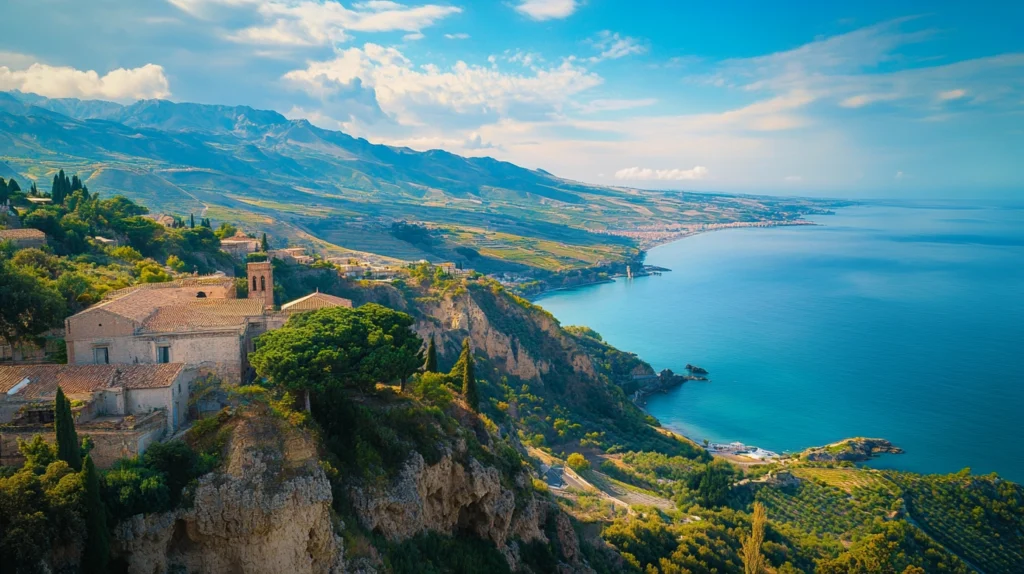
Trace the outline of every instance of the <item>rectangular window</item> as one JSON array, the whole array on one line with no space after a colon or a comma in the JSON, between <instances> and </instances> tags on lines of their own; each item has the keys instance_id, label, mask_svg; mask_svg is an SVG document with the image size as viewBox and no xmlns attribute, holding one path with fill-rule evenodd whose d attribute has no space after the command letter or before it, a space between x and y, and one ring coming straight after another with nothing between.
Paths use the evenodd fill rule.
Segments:
<instances>
[{"instance_id":1,"label":"rectangular window","mask_svg":"<svg viewBox=\"0 0 1024 574\"><path fill-rule=\"evenodd\" d=\"M169 352L169 346L158 346L157 349L157 363L170 363Z\"/></svg>"},{"instance_id":2,"label":"rectangular window","mask_svg":"<svg viewBox=\"0 0 1024 574\"><path fill-rule=\"evenodd\" d=\"M98 347L94 349L94 364L109 364L109 357L108 348L104 347Z\"/></svg>"}]
</instances>

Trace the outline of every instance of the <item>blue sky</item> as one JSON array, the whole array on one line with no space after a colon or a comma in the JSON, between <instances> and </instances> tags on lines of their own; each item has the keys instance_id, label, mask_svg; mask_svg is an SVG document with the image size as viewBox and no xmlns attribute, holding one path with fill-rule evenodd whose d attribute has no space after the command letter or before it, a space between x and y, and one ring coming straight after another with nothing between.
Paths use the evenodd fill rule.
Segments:
<instances>
[{"instance_id":1,"label":"blue sky","mask_svg":"<svg viewBox=\"0 0 1024 574\"><path fill-rule=\"evenodd\" d=\"M995 194L1021 197L1024 175L1024 2L628 2L604 0L531 0L427 2L284 0L6 0L0 8L0 89L30 91L44 95L129 101L152 97L273 109L377 142L423 149L442 148L465 155L488 155L586 182L656 188L822 195L934 197Z\"/></svg>"}]
</instances>

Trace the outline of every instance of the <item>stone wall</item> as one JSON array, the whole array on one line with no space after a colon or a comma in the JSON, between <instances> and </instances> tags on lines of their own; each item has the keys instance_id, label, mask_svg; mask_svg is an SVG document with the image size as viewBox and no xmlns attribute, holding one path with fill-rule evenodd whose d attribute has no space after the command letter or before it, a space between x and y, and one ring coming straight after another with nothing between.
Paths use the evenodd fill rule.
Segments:
<instances>
[{"instance_id":1,"label":"stone wall","mask_svg":"<svg viewBox=\"0 0 1024 574\"><path fill-rule=\"evenodd\" d=\"M166 437L166 413L157 412L136 422L134 428L116 429L110 424L82 424L77 429L79 438L90 437L95 444L90 454L98 468L110 468L118 459L141 455L151 443ZM0 466L20 466L24 461L18 449L18 439L27 441L40 434L47 442L53 443L55 439L53 425L39 425L0 428Z\"/></svg>"}]
</instances>

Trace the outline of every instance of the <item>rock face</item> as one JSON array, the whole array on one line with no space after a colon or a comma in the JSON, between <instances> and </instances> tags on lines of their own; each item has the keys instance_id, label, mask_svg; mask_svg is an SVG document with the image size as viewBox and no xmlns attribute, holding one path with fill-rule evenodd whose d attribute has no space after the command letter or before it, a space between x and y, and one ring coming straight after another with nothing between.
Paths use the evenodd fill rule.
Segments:
<instances>
[{"instance_id":1,"label":"rock face","mask_svg":"<svg viewBox=\"0 0 1024 574\"><path fill-rule=\"evenodd\" d=\"M815 462L860 462L868 460L879 454L887 453L894 454L903 454L903 450L893 445L888 441L883 439L858 437L845 440L822 447L814 447L806 450L801 454L801 458Z\"/></svg>"},{"instance_id":2,"label":"rock face","mask_svg":"<svg viewBox=\"0 0 1024 574\"><path fill-rule=\"evenodd\" d=\"M446 297L438 302L420 306L427 315L414 328L425 340L431 336L449 347L455 356L462 340L455 340L452 336L469 336L475 350L487 356L501 366L504 372L524 380L540 382L553 368L548 358L552 352L563 355L566 363L583 376L596 377L596 372L590 356L561 332L555 319L544 313L533 313L508 302L504 297L497 297L485 292L481 294L466 293ZM531 338L544 337L553 343L542 359L523 345L508 325L495 325L489 315L499 317L505 322L527 325L537 330ZM485 299L496 307L488 312L480 302Z\"/></svg>"},{"instance_id":3,"label":"rock face","mask_svg":"<svg viewBox=\"0 0 1024 574\"><path fill-rule=\"evenodd\" d=\"M376 531L393 541L401 541L428 531L444 533L468 532L495 543L514 571L519 569L520 543L540 542L553 545L559 550L560 572L591 572L580 550L578 538L567 516L552 502L533 494L526 485L530 479L526 473L516 476L518 495L501 484L498 468L484 466L469 456L467 465L458 461L461 451L445 455L437 464L427 465L420 454L414 454L396 479L384 488L350 488L350 501L360 521L365 528ZM552 520L555 528L547 534L545 528Z\"/></svg>"},{"instance_id":4,"label":"rock face","mask_svg":"<svg viewBox=\"0 0 1024 574\"><path fill-rule=\"evenodd\" d=\"M284 572L300 574L343 571L341 548L332 528L330 510L332 496L329 480L316 462L313 446L309 438L290 428L282 431L271 416L245 418L234 429L224 470L201 477L191 507L167 513L137 516L116 526L113 548L115 559L122 562L130 573L151 574L184 569L188 572L266 574Z\"/></svg>"},{"instance_id":5,"label":"rock face","mask_svg":"<svg viewBox=\"0 0 1024 574\"><path fill-rule=\"evenodd\" d=\"M501 484L498 468L484 466L470 456L467 465L456 461L455 453L446 455L436 464L427 465L420 454L414 453L397 478L385 489L353 487L350 492L350 499L363 526L370 530L375 530L392 540L403 540L427 531L446 533L468 531L481 538L489 539L501 548L512 535L526 541L544 538L538 525L538 511L529 504L517 512L515 493Z\"/></svg>"}]
</instances>

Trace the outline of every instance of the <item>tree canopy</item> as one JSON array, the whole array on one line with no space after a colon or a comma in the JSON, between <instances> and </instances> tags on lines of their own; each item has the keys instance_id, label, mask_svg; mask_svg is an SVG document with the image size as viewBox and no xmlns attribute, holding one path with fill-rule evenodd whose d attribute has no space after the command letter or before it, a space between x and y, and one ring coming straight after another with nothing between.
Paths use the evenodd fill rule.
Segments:
<instances>
[{"instance_id":1,"label":"tree canopy","mask_svg":"<svg viewBox=\"0 0 1024 574\"><path fill-rule=\"evenodd\" d=\"M355 309L336 307L295 315L280 329L266 333L258 339L256 349L250 356L250 362L260 376L289 391L319 393L342 387L352 387L365 390L372 389L376 383L400 381L415 373L423 363L422 340L410 328L414 321L409 315L375 304L367 304Z\"/></svg>"}]
</instances>

